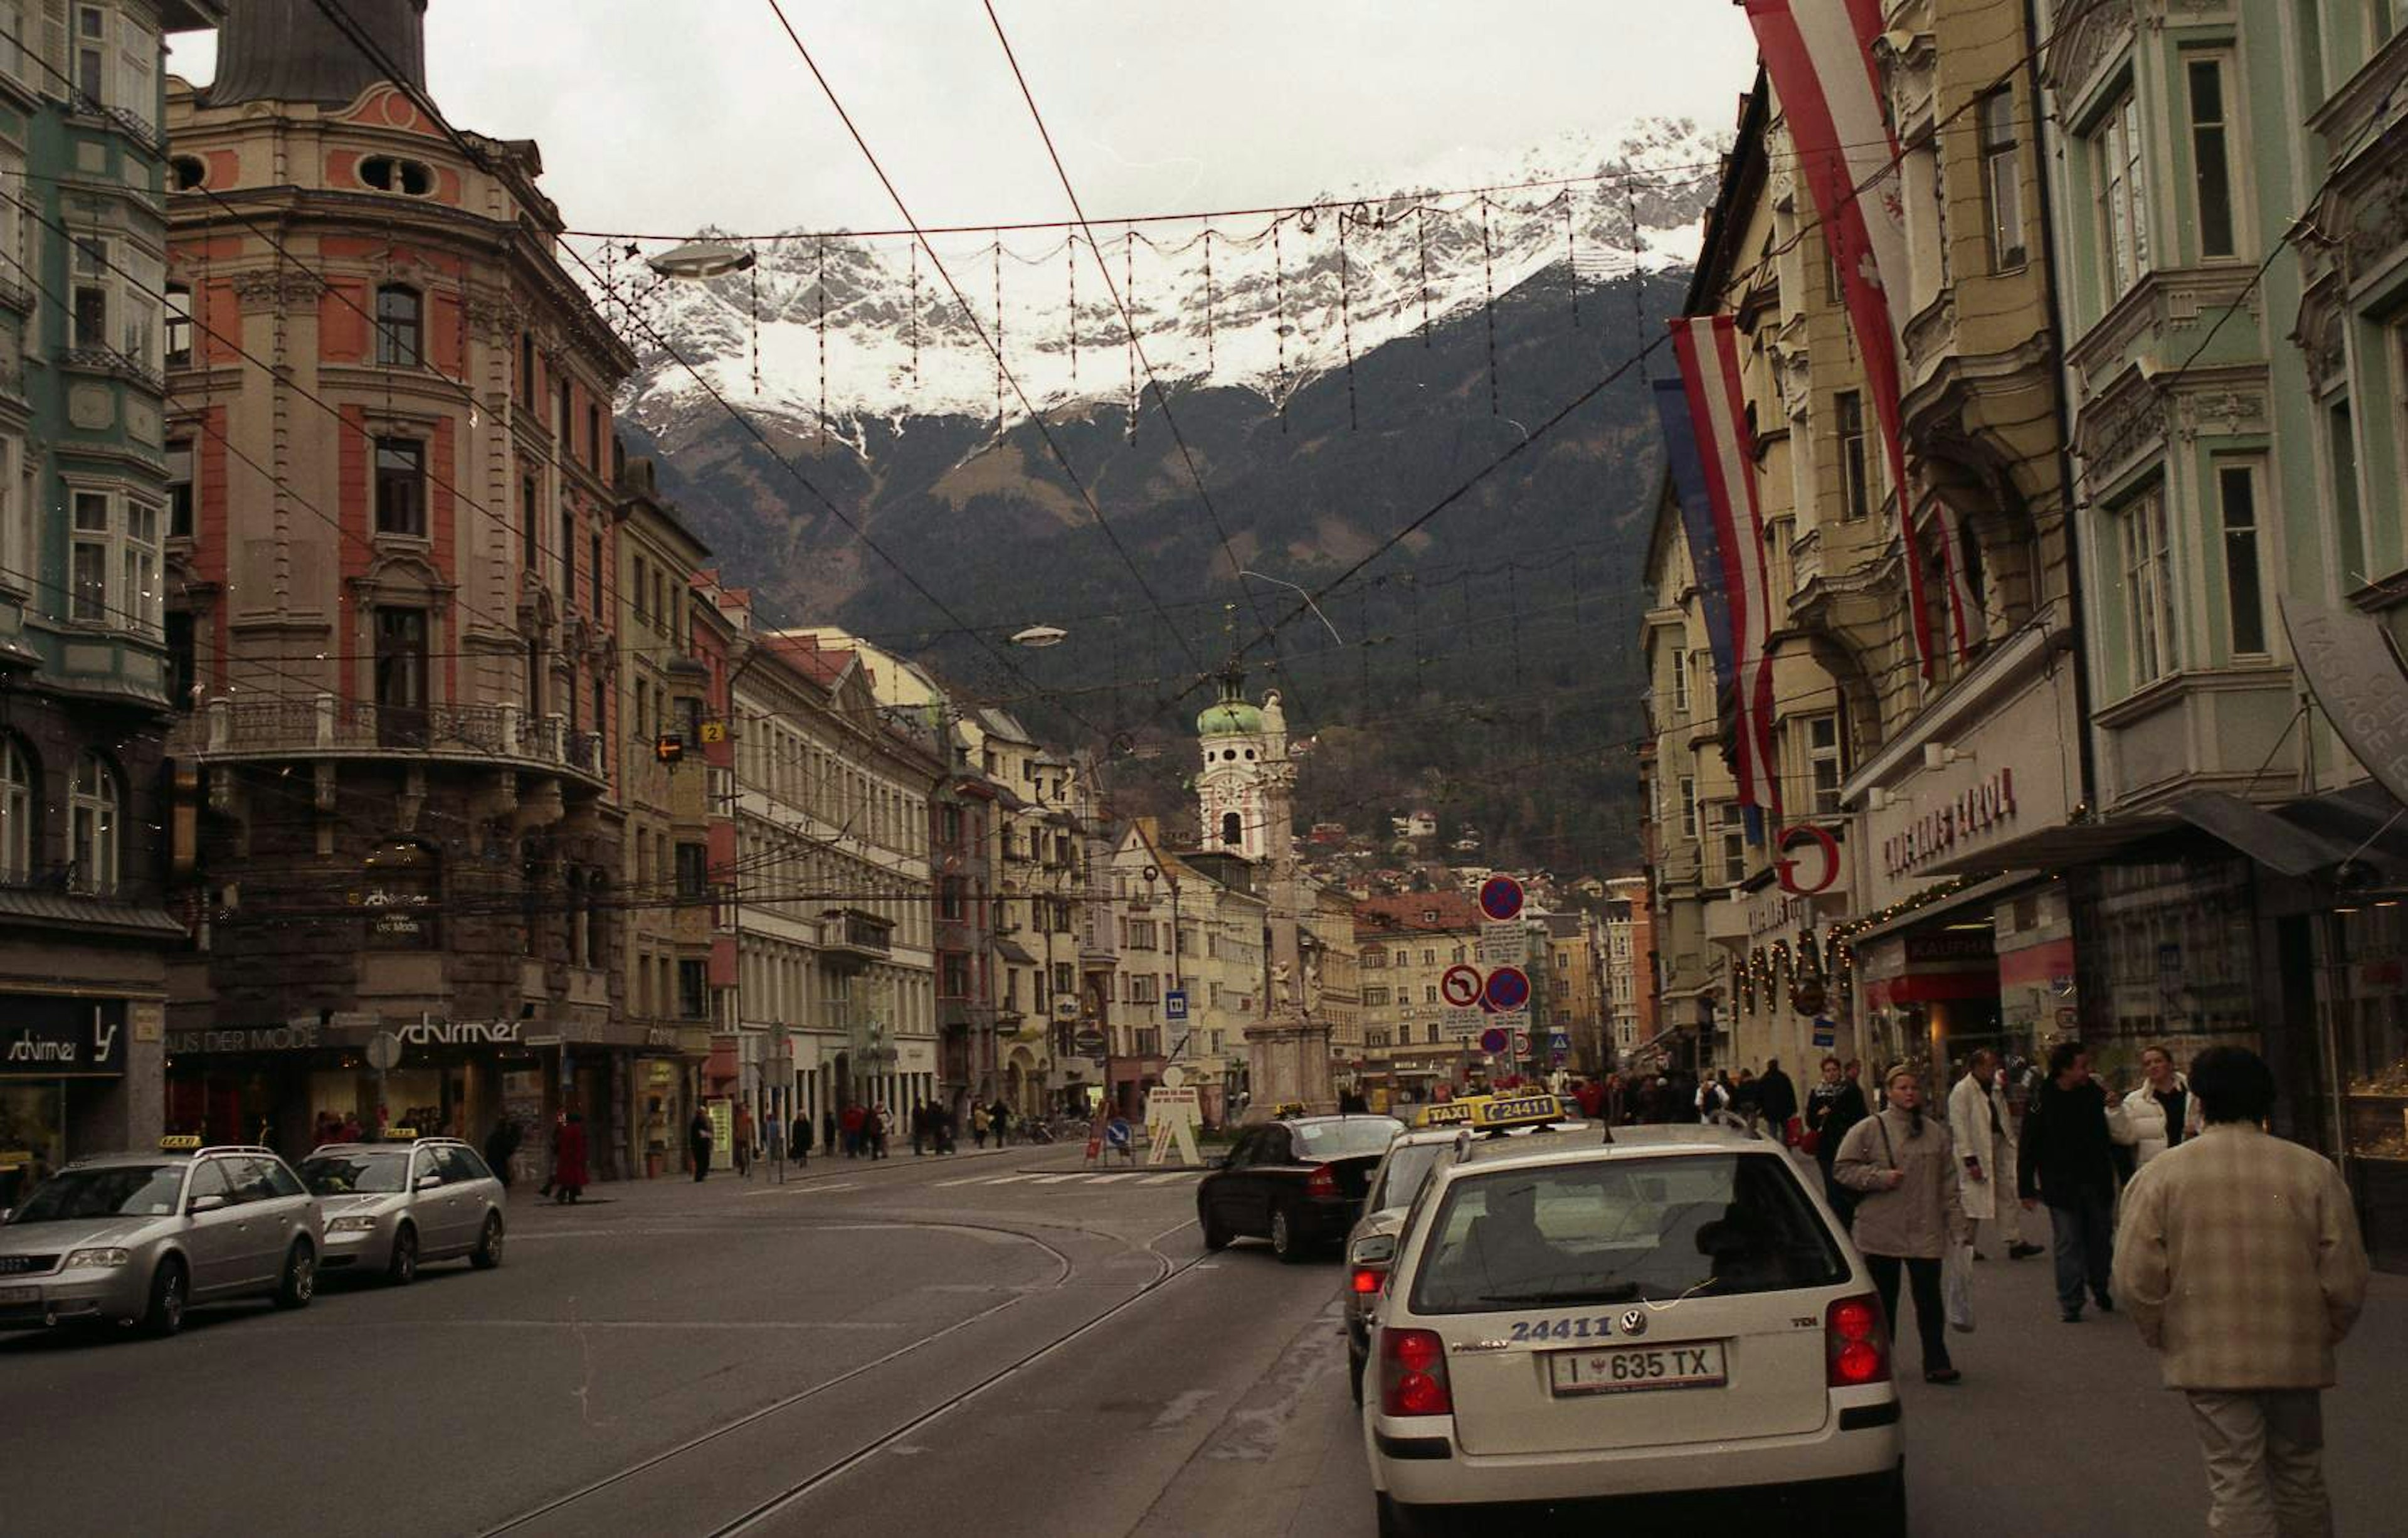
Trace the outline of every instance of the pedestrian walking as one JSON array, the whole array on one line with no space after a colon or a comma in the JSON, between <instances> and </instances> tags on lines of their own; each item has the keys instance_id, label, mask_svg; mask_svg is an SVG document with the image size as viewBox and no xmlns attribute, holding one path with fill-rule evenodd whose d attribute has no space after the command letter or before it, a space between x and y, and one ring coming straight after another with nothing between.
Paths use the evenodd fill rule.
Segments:
<instances>
[{"instance_id":1,"label":"pedestrian walking","mask_svg":"<svg viewBox=\"0 0 2408 1538\"><path fill-rule=\"evenodd\" d=\"M1848 1131L1870 1114L1860 1089L1855 1080L1844 1077L1840 1060L1827 1056L1821 1064L1822 1081L1810 1092L1805 1114L1806 1131L1822 1175L1827 1200L1844 1223L1851 1222L1856 1200L1856 1192L1837 1183L1832 1171L1838 1151Z\"/></svg>"},{"instance_id":2,"label":"pedestrian walking","mask_svg":"<svg viewBox=\"0 0 2408 1538\"><path fill-rule=\"evenodd\" d=\"M483 1151L486 1162L507 1193L512 1183L512 1161L522 1141L522 1131L515 1120L506 1115L498 1118L484 1143Z\"/></svg>"},{"instance_id":3,"label":"pedestrian walking","mask_svg":"<svg viewBox=\"0 0 2408 1538\"><path fill-rule=\"evenodd\" d=\"M1965 1226L1956 1161L1945 1123L1925 1114L1920 1078L1912 1067L1900 1064L1885 1077L1886 1109L1850 1128L1834 1162L1838 1180L1861 1194L1852 1231L1872 1274L1895 1334L1901 1268L1913 1295L1925 1381L1935 1384L1956 1384L1962 1377L1949 1357L1941 1283L1943 1248L1962 1236Z\"/></svg>"},{"instance_id":4,"label":"pedestrian walking","mask_svg":"<svg viewBox=\"0 0 2408 1538\"><path fill-rule=\"evenodd\" d=\"M749 1105L739 1100L735 1109L732 1128L732 1153L734 1168L740 1177L749 1178L752 1160L754 1128Z\"/></svg>"},{"instance_id":5,"label":"pedestrian walking","mask_svg":"<svg viewBox=\"0 0 2408 1538\"><path fill-rule=\"evenodd\" d=\"M864 1150L865 1108L859 1102L848 1101L843 1110L839 1120L846 1158L858 1158Z\"/></svg>"},{"instance_id":6,"label":"pedestrian walking","mask_svg":"<svg viewBox=\"0 0 2408 1538\"><path fill-rule=\"evenodd\" d=\"M890 1119L884 1104L881 1103L868 1108L864 1119L864 1133L868 1144L868 1157L873 1159L887 1158Z\"/></svg>"},{"instance_id":7,"label":"pedestrian walking","mask_svg":"<svg viewBox=\"0 0 2408 1538\"><path fill-rule=\"evenodd\" d=\"M1779 1058L1770 1058L1763 1074L1757 1082L1757 1107L1772 1136L1792 1146L1798 1142L1798 1129L1793 1124L1799 1111L1795 1085L1782 1069Z\"/></svg>"},{"instance_id":8,"label":"pedestrian walking","mask_svg":"<svg viewBox=\"0 0 2408 1538\"><path fill-rule=\"evenodd\" d=\"M807 1111L798 1110L793 1118L789 1141L790 1157L798 1168L807 1166L812 1140L812 1122Z\"/></svg>"},{"instance_id":9,"label":"pedestrian walking","mask_svg":"<svg viewBox=\"0 0 2408 1538\"><path fill-rule=\"evenodd\" d=\"M820 1146L832 1157L838 1150L839 1126L837 1110L832 1106L824 1111L821 1123L822 1136Z\"/></svg>"},{"instance_id":10,"label":"pedestrian walking","mask_svg":"<svg viewBox=\"0 0 2408 1538\"><path fill-rule=\"evenodd\" d=\"M2076 1042L2062 1042L2052 1048L2048 1059L2050 1078L2040 1086L2028 1110L2019 1146L2019 1194L2026 1212L2043 1200L2050 1210L2058 1301L2064 1322L2080 1322L2086 1286L2101 1311L2113 1312L2110 1289L2115 1179L2109 1115L2120 1103L2120 1097L2104 1090L2091 1074L2089 1054Z\"/></svg>"},{"instance_id":11,"label":"pedestrian walking","mask_svg":"<svg viewBox=\"0 0 2408 1538\"><path fill-rule=\"evenodd\" d=\"M544 1162L545 1179L538 1191L539 1198L548 1199L553 1196L560 1143L566 1124L566 1114L563 1112L555 1114L552 1131L552 1147L551 1157Z\"/></svg>"},{"instance_id":12,"label":"pedestrian walking","mask_svg":"<svg viewBox=\"0 0 2408 1538\"><path fill-rule=\"evenodd\" d=\"M555 1147L553 1170L550 1186L556 1203L574 1202L580 1199L582 1187L588 1183L587 1146L581 1114L572 1111L567 1113L560 1127Z\"/></svg>"},{"instance_id":13,"label":"pedestrian walking","mask_svg":"<svg viewBox=\"0 0 2408 1538\"><path fill-rule=\"evenodd\" d=\"M990 1114L990 1124L998 1150L1006 1145L1012 1124L1012 1116L1009 1106L1000 1099L992 1106Z\"/></svg>"},{"instance_id":14,"label":"pedestrian walking","mask_svg":"<svg viewBox=\"0 0 2408 1538\"><path fill-rule=\"evenodd\" d=\"M2335 1525L2322 1468L2321 1390L2336 1383L2334 1348L2352 1328L2365 1301L2370 1269L2349 1189L2328 1158L2261 1130L2277 1095L2273 1075L2262 1058L2243 1047L2212 1047L2195 1058L2185 1090L2202 1102L2201 1132L2144 1161L2128 1189L2111 1278L2146 1344L2161 1355L2163 1384L2186 1395L2206 1463L2211 1502L2208 1529L2223 1538L2330 1538Z\"/></svg>"},{"instance_id":15,"label":"pedestrian walking","mask_svg":"<svg viewBox=\"0 0 2408 1538\"><path fill-rule=\"evenodd\" d=\"M2019 1259L2041 1253L2042 1247L2023 1240L2019 1200L1999 1195L2008 1171L2016 1171L2015 1142L2011 1130L2003 1091L1998 1086L1995 1054L1978 1048L1969 1060L1966 1072L1950 1090L1947 1110L1949 1128L1959 1163L1962 1206L1976 1241L1976 1258L1985 1258L1978 1247L1981 1223L1992 1224L1996 1237L2004 1241L2008 1258Z\"/></svg>"},{"instance_id":16,"label":"pedestrian walking","mask_svg":"<svg viewBox=\"0 0 2408 1538\"><path fill-rule=\"evenodd\" d=\"M2154 1044L2142 1051L2143 1085L2127 1096L2110 1122L2116 1143L2132 1147L2135 1171L2202 1129L2203 1113L2185 1076L2175 1070L2169 1049Z\"/></svg>"},{"instance_id":17,"label":"pedestrian walking","mask_svg":"<svg viewBox=\"0 0 2408 1538\"><path fill-rule=\"evenodd\" d=\"M974 1103L971 1112L971 1127L976 1145L982 1150L985 1146L990 1122L989 1113L985 1105Z\"/></svg>"},{"instance_id":18,"label":"pedestrian walking","mask_svg":"<svg viewBox=\"0 0 2408 1538\"><path fill-rule=\"evenodd\" d=\"M939 1155L949 1156L956 1152L954 1114L951 1108L941 1104L931 1104L933 1131Z\"/></svg>"},{"instance_id":19,"label":"pedestrian walking","mask_svg":"<svg viewBox=\"0 0 2408 1538\"><path fill-rule=\"evenodd\" d=\"M697 1105L688 1128L689 1153L695 1183L703 1182L708 1175L714 1134L710 1119L705 1107Z\"/></svg>"},{"instance_id":20,"label":"pedestrian walking","mask_svg":"<svg viewBox=\"0 0 2408 1538\"><path fill-rule=\"evenodd\" d=\"M1710 1075L1701 1079L1693 1098L1698 1122L1712 1123L1731 1105L1731 1095L1726 1085L1715 1076Z\"/></svg>"},{"instance_id":21,"label":"pedestrian walking","mask_svg":"<svg viewBox=\"0 0 2408 1538\"><path fill-rule=\"evenodd\" d=\"M924 1157L933 1130L930 1104L924 1101L915 1104L910 1111L910 1124L912 1138L912 1150L915 1157Z\"/></svg>"}]
</instances>

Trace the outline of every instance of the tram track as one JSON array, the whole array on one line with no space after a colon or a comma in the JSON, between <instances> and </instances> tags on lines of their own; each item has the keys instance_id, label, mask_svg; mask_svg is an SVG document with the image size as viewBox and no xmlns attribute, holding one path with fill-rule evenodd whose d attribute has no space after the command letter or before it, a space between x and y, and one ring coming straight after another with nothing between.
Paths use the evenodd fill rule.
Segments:
<instances>
[{"instance_id":1,"label":"tram track","mask_svg":"<svg viewBox=\"0 0 2408 1538\"><path fill-rule=\"evenodd\" d=\"M1080 1267L1069 1255L1025 1229L945 1218L924 1221L881 1221L875 1227L932 1231L981 1231L1009 1236L1048 1252L1061 1267L1050 1283L1021 1290L894 1349L595 1478L480 1531L480 1538L526 1531L564 1516L574 1520L596 1502L714 1450L740 1432L759 1430L882 1369L890 1368L1016 1306L1072 1286ZM1206 1253L1177 1261L1158 1248L1164 1240L1196 1225L1191 1218L1164 1229L1134 1248L1156 1260L1155 1273L1127 1296L1039 1343L931 1406L914 1412L836 1457L822 1457L817 1465L733 1517L705 1531L713 1536L749 1532L922 1428L939 1420L1140 1304L1211 1257ZM1108 1238L1120 1237L1073 1223L1028 1226Z\"/></svg>"}]
</instances>

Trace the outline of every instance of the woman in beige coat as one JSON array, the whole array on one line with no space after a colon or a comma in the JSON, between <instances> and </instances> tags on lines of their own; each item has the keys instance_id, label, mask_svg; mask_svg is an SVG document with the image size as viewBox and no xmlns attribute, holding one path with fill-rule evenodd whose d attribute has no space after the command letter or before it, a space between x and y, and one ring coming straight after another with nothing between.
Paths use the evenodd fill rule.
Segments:
<instances>
[{"instance_id":1,"label":"woman in beige coat","mask_svg":"<svg viewBox=\"0 0 2408 1538\"><path fill-rule=\"evenodd\" d=\"M1893 1067L1885 1082L1886 1108L1850 1129L1840 1149L1832 1171L1837 1182L1861 1193L1852 1234L1874 1278L1895 1335L1900 1272L1904 1271L1914 1298L1925 1380L1936 1384L1955 1384L1962 1377L1949 1358L1941 1281L1943 1247L1965 1231L1956 1165L1944 1120L1925 1115L1920 1077L1911 1065Z\"/></svg>"}]
</instances>

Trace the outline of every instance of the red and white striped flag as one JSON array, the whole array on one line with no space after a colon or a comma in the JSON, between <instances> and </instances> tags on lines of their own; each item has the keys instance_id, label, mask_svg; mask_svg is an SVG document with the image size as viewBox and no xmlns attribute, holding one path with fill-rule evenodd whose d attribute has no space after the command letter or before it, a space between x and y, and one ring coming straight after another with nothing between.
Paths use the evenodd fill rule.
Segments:
<instances>
[{"instance_id":1,"label":"red and white striped flag","mask_svg":"<svg viewBox=\"0 0 2408 1538\"><path fill-rule=\"evenodd\" d=\"M1903 332L1912 300L1899 148L1883 104L1878 71L1870 49L1884 28L1881 0L1743 0L1838 271L1873 400L1892 487L1898 496L1914 636L1922 670L1928 677L1933 656L1930 616L1919 558L1914 496L1904 470L1900 420ZM1943 514L1937 520L1959 655L1970 652L1972 617L1956 523Z\"/></svg>"},{"instance_id":2,"label":"red and white striped flag","mask_svg":"<svg viewBox=\"0 0 2408 1538\"><path fill-rule=\"evenodd\" d=\"M1772 671L1768 647L1772 622L1764 531L1755 476L1755 448L1746 417L1734 320L1727 314L1679 318L1670 323L1719 549L1692 553L1700 560L1713 560L1722 573L1729 619L1734 676L1733 707L1739 805L1762 809L1777 820L1783 812L1771 750Z\"/></svg>"}]
</instances>

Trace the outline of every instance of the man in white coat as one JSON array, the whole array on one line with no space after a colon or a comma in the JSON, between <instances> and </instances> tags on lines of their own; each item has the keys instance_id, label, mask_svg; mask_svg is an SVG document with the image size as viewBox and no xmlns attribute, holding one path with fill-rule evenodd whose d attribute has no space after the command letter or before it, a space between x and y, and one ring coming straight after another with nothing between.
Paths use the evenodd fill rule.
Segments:
<instances>
[{"instance_id":1,"label":"man in white coat","mask_svg":"<svg viewBox=\"0 0 2408 1538\"><path fill-rule=\"evenodd\" d=\"M2018 1259L2042 1253L2041 1246L2024 1242L2020 1223L2020 1207L2013 1191L2000 1198L2000 1181L2011 1181L2017 1165L2004 1094L1996 1082L1996 1057L1985 1048L1973 1053L1964 1076L1952 1088L1947 1104L1951 1139L1960 1162L1961 1207L1979 1244L1985 1224L1994 1237L2005 1240L2009 1258Z\"/></svg>"}]
</instances>

